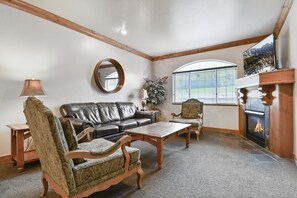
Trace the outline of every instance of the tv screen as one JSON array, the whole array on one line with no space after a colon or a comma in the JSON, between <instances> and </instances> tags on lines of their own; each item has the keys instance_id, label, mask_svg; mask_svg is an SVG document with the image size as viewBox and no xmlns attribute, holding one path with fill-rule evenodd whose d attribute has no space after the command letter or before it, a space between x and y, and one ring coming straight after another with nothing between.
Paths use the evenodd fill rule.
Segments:
<instances>
[{"instance_id":1,"label":"tv screen","mask_svg":"<svg viewBox=\"0 0 297 198\"><path fill-rule=\"evenodd\" d=\"M270 35L258 43L247 50L243 53L244 65L244 76L246 76L263 72L271 71L275 69L276 69L276 61L275 48L275 44L273 34Z\"/></svg>"}]
</instances>

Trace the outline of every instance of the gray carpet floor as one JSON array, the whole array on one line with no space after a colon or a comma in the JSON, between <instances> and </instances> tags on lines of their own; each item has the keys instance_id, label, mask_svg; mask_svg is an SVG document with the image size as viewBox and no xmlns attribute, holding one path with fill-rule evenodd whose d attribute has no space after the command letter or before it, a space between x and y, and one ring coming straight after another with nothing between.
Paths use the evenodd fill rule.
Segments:
<instances>
[{"instance_id":1,"label":"gray carpet floor","mask_svg":"<svg viewBox=\"0 0 297 198\"><path fill-rule=\"evenodd\" d=\"M177 138L165 144L164 153L164 166L161 170L157 169L156 158L156 149L148 143L139 141L133 142L131 146L141 148L141 159L143 168L145 173L142 190L137 190L136 179L136 175L126 179L122 182L104 191L96 193L90 196L92 198L107 197L118 198L130 197L137 198L155 198L164 197L169 198L178 197L203 197L207 198L226 197L230 198L241 197L258 197L256 198L275 197L277 198L286 197L290 198L297 197L297 168L292 161L275 156L251 142L238 136L227 134L209 132L205 132L198 143L193 137L191 140L190 148L186 149L183 137ZM24 173L17 173L16 168L9 164L0 166L0 197L11 197L15 198L24 197L39 197L41 190L40 175L40 164L37 162L26 165ZM55 198L58 197L50 188L47 197Z\"/></svg>"}]
</instances>

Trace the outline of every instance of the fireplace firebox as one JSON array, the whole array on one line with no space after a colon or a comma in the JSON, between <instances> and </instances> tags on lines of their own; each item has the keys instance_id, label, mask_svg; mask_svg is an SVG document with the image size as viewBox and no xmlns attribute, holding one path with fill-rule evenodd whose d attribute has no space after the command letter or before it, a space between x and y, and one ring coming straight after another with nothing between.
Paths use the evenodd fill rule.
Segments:
<instances>
[{"instance_id":1,"label":"fireplace firebox","mask_svg":"<svg viewBox=\"0 0 297 198\"><path fill-rule=\"evenodd\" d=\"M265 113L263 112L248 110L245 111L246 117L246 137L259 145L265 148L266 147L265 140L266 135L265 132Z\"/></svg>"}]
</instances>

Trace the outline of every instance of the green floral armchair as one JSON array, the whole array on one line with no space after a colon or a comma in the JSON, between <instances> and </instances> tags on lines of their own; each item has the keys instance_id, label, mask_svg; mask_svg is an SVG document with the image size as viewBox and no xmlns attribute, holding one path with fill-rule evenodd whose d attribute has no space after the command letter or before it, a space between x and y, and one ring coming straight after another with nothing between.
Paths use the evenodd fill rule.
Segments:
<instances>
[{"instance_id":1,"label":"green floral armchair","mask_svg":"<svg viewBox=\"0 0 297 198\"><path fill-rule=\"evenodd\" d=\"M48 189L48 184L53 188L55 192L63 197L86 197L95 192L103 190L118 183L127 177L135 173L138 175L138 188L142 187L141 182L143 175L143 171L141 167L140 156L140 150L126 146L132 139L128 136L124 136L115 143L102 139L96 139L89 142L78 143L78 140L88 137L92 129L88 128L81 133L76 135L72 125L69 120L62 118L58 119L48 108L43 105L41 101L33 97L29 97L26 101L24 111L31 133L41 165L43 190L41 196L45 196Z\"/></svg>"},{"instance_id":2,"label":"green floral armchair","mask_svg":"<svg viewBox=\"0 0 297 198\"><path fill-rule=\"evenodd\" d=\"M199 141L199 137L202 130L203 124L203 102L200 102L199 100L192 98L184 102L182 102L182 107L181 112L177 114L173 113L171 113L171 114L173 118L169 121L171 122L184 123L191 124L190 130L196 134L197 141L198 139Z\"/></svg>"}]
</instances>

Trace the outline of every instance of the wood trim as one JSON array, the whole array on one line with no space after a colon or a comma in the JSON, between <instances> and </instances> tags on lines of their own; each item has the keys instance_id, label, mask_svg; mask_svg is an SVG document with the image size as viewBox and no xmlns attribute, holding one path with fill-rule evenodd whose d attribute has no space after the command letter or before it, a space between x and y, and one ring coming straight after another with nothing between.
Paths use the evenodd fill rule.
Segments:
<instances>
[{"instance_id":1,"label":"wood trim","mask_svg":"<svg viewBox=\"0 0 297 198\"><path fill-rule=\"evenodd\" d=\"M244 136L245 130L245 117L244 110L242 105L239 105L238 108L238 114L239 122L238 120L239 126L239 135Z\"/></svg>"},{"instance_id":2,"label":"wood trim","mask_svg":"<svg viewBox=\"0 0 297 198\"><path fill-rule=\"evenodd\" d=\"M259 74L259 84L260 86L267 85L281 84L294 83L295 81L295 70L294 68L291 68L287 69L282 69L274 71L268 72L264 72Z\"/></svg>"},{"instance_id":3,"label":"wood trim","mask_svg":"<svg viewBox=\"0 0 297 198\"><path fill-rule=\"evenodd\" d=\"M224 103L226 104L220 103L214 104L208 103L204 103L205 106L236 106L240 105L238 104L233 103L235 104L230 104Z\"/></svg>"},{"instance_id":4,"label":"wood trim","mask_svg":"<svg viewBox=\"0 0 297 198\"><path fill-rule=\"evenodd\" d=\"M138 177L137 181L138 187L140 190L142 187L143 170L142 170L141 166L137 166L139 167L136 167L131 170L126 171L122 174L111 179L103 182L80 193L73 196L73 198L86 197L96 192L98 192L106 189L113 185L117 184L126 178L130 176L136 172ZM45 196L47 193L47 189L48 191L47 185L49 184L54 191L58 194L63 197L69 197L67 193L45 172L42 172L42 178L41 178L43 186L42 196Z\"/></svg>"},{"instance_id":5,"label":"wood trim","mask_svg":"<svg viewBox=\"0 0 297 198\"><path fill-rule=\"evenodd\" d=\"M282 28L284 24L290 10L292 6L294 0L285 0L283 5L282 8L280 15L275 25L273 32L275 39L277 39Z\"/></svg>"},{"instance_id":6,"label":"wood trim","mask_svg":"<svg viewBox=\"0 0 297 198\"><path fill-rule=\"evenodd\" d=\"M209 127L203 126L202 130L203 132L207 131L216 132L225 133L229 133L233 134L240 135L240 134L239 130L229 129L221 128Z\"/></svg>"},{"instance_id":7,"label":"wood trim","mask_svg":"<svg viewBox=\"0 0 297 198\"><path fill-rule=\"evenodd\" d=\"M19 0L0 0L0 3L4 4L11 7L15 8L39 17L52 22L73 30L83 34L89 36L98 40L129 52L149 60L153 60L153 57L145 53L128 46L117 41L113 39L103 35L93 30L73 22L57 15L45 10L23 1Z\"/></svg>"},{"instance_id":8,"label":"wood trim","mask_svg":"<svg viewBox=\"0 0 297 198\"><path fill-rule=\"evenodd\" d=\"M208 103L204 103L205 106L237 106L240 104L236 104L234 103L235 104L221 103L214 103L216 104ZM179 102L176 102L172 103L172 105L180 105L183 103ZM178 116L180 115L175 115Z\"/></svg>"},{"instance_id":9,"label":"wood trim","mask_svg":"<svg viewBox=\"0 0 297 198\"><path fill-rule=\"evenodd\" d=\"M0 164L3 164L12 163L12 156L10 155L2 155L4 156L0 156Z\"/></svg>"},{"instance_id":10,"label":"wood trim","mask_svg":"<svg viewBox=\"0 0 297 198\"><path fill-rule=\"evenodd\" d=\"M106 58L98 62L95 67L93 74L94 79L97 86L100 90L106 93L115 93L119 91L123 86L125 81L125 78L124 71L120 63L114 59L110 58ZM100 80L99 71L104 63L105 62L110 62L113 67L115 67L116 70L118 74L118 82L116 86L113 90L107 90L104 85L101 84L102 78L100 82Z\"/></svg>"},{"instance_id":11,"label":"wood trim","mask_svg":"<svg viewBox=\"0 0 297 198\"><path fill-rule=\"evenodd\" d=\"M206 47L195 49L179 52L173 53L155 57L153 57L152 61L156 61L166 59L173 58L190 55L200 53L217 50L227 48L234 47L242 45L256 43L262 40L268 36L270 35L263 35L261 36L256 37L240 40L234 41L216 45Z\"/></svg>"}]
</instances>

